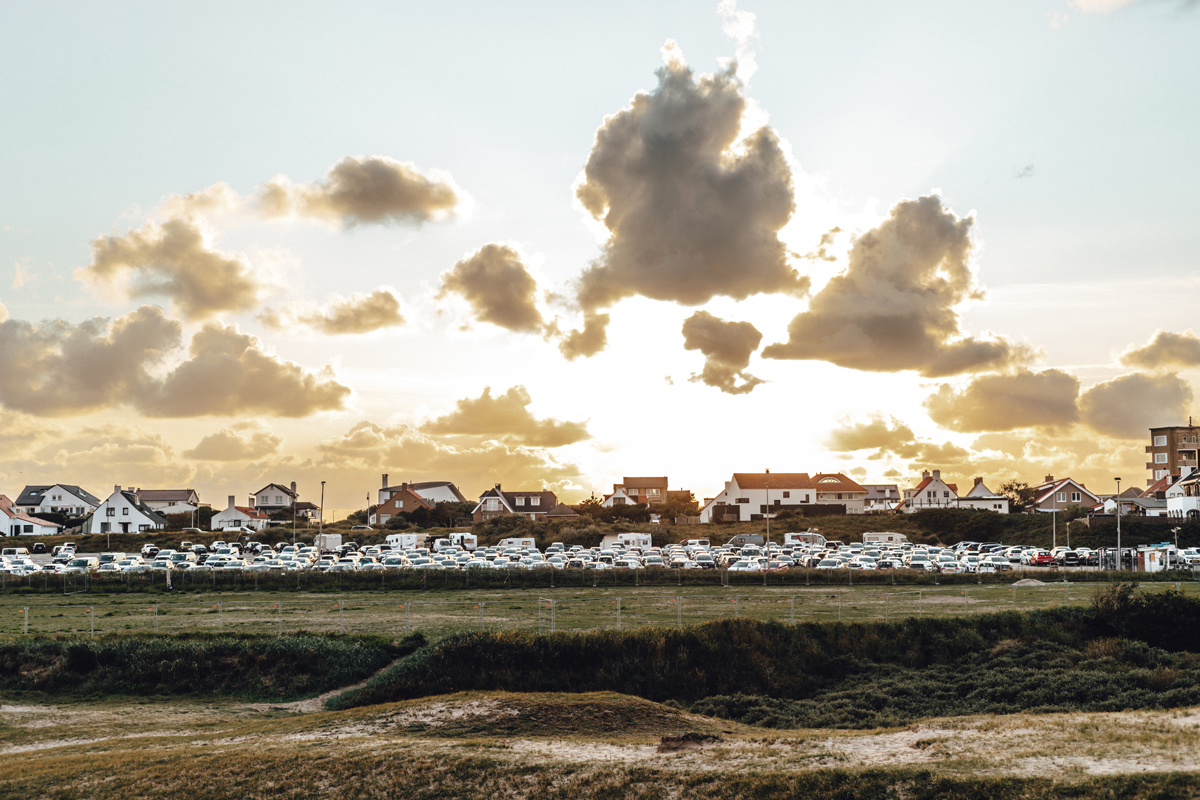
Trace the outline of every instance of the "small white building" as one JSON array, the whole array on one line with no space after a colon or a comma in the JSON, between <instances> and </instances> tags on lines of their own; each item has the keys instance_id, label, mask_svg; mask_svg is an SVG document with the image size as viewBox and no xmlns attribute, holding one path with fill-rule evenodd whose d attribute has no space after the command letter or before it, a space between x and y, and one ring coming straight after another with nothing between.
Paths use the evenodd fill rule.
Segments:
<instances>
[{"instance_id":1,"label":"small white building","mask_svg":"<svg viewBox=\"0 0 1200 800\"><path fill-rule=\"evenodd\" d=\"M951 484L942 480L940 470L923 471L921 482L914 488L905 490L905 496L903 504L897 509L905 513L914 513L920 510L940 508L959 508L959 497L956 484Z\"/></svg>"},{"instance_id":2,"label":"small white building","mask_svg":"<svg viewBox=\"0 0 1200 800\"><path fill-rule=\"evenodd\" d=\"M134 490L124 490L117 484L110 496L101 503L83 523L83 532L90 534L146 532L163 529L167 526L165 518L142 502Z\"/></svg>"},{"instance_id":3,"label":"small white building","mask_svg":"<svg viewBox=\"0 0 1200 800\"><path fill-rule=\"evenodd\" d=\"M1171 486L1166 492L1167 516L1175 518L1193 518L1200 517L1200 471L1194 471Z\"/></svg>"},{"instance_id":4,"label":"small white building","mask_svg":"<svg viewBox=\"0 0 1200 800\"><path fill-rule=\"evenodd\" d=\"M43 537L57 535L63 527L59 524L31 516L19 510L7 496L0 495L0 535L16 536L18 535Z\"/></svg>"},{"instance_id":5,"label":"small white building","mask_svg":"<svg viewBox=\"0 0 1200 800\"><path fill-rule=\"evenodd\" d=\"M903 498L897 484L864 484L863 488L867 491L864 501L864 513L884 513L893 511Z\"/></svg>"},{"instance_id":6,"label":"small white building","mask_svg":"<svg viewBox=\"0 0 1200 800\"><path fill-rule=\"evenodd\" d=\"M958 504L960 508L971 508L979 510L985 510L1003 514L1008 514L1010 510L1010 500L1005 496L996 494L985 485L982 477L975 477L973 487L966 495L959 498Z\"/></svg>"},{"instance_id":7,"label":"small white building","mask_svg":"<svg viewBox=\"0 0 1200 800\"><path fill-rule=\"evenodd\" d=\"M228 507L213 517L210 524L210 529L215 532L240 527L258 531L267 528L268 516L256 508L248 506L244 507L236 506L235 496L228 496Z\"/></svg>"},{"instance_id":8,"label":"small white building","mask_svg":"<svg viewBox=\"0 0 1200 800\"><path fill-rule=\"evenodd\" d=\"M776 514L790 506L815 504L817 492L808 473L734 473L721 492L714 497L707 500L700 514L700 523L748 521Z\"/></svg>"},{"instance_id":9,"label":"small white building","mask_svg":"<svg viewBox=\"0 0 1200 800\"><path fill-rule=\"evenodd\" d=\"M636 505L638 501L627 494L625 490L620 489L605 497L600 505L603 507L608 508L615 506Z\"/></svg>"},{"instance_id":10,"label":"small white building","mask_svg":"<svg viewBox=\"0 0 1200 800\"><path fill-rule=\"evenodd\" d=\"M138 496L145 505L161 514L188 513L198 510L200 503L197 493L192 489L136 489Z\"/></svg>"}]
</instances>

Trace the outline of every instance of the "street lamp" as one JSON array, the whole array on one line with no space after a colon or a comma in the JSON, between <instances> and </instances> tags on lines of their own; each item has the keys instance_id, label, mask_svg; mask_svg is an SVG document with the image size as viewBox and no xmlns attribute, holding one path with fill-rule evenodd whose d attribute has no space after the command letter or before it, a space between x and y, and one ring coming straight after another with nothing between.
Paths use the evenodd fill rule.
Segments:
<instances>
[{"instance_id":1,"label":"street lamp","mask_svg":"<svg viewBox=\"0 0 1200 800\"><path fill-rule=\"evenodd\" d=\"M322 480L321 483L321 502L319 514L319 535L323 535L323 511L325 487L326 481Z\"/></svg>"},{"instance_id":2,"label":"street lamp","mask_svg":"<svg viewBox=\"0 0 1200 800\"><path fill-rule=\"evenodd\" d=\"M1117 485L1117 494L1115 498L1116 505L1117 527L1117 551L1116 555L1117 563L1117 570L1120 571L1122 565L1121 542L1121 515L1120 486L1121 478L1116 476L1115 480Z\"/></svg>"},{"instance_id":3,"label":"street lamp","mask_svg":"<svg viewBox=\"0 0 1200 800\"><path fill-rule=\"evenodd\" d=\"M766 535L765 546L769 546L770 542L770 531L771 509L769 493L769 468L766 472L767 479L765 480L766 498Z\"/></svg>"}]
</instances>

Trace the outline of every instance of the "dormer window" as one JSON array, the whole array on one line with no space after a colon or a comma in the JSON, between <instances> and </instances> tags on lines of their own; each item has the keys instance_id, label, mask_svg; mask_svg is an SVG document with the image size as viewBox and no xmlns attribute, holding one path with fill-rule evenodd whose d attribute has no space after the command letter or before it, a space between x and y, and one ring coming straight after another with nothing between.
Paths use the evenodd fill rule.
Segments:
<instances>
[{"instance_id":1,"label":"dormer window","mask_svg":"<svg viewBox=\"0 0 1200 800\"><path fill-rule=\"evenodd\" d=\"M534 506L540 506L540 496L534 496L529 498L529 505Z\"/></svg>"},{"instance_id":2,"label":"dormer window","mask_svg":"<svg viewBox=\"0 0 1200 800\"><path fill-rule=\"evenodd\" d=\"M523 506L525 503L525 497L521 496L517 496L515 500L515 505L519 506Z\"/></svg>"}]
</instances>

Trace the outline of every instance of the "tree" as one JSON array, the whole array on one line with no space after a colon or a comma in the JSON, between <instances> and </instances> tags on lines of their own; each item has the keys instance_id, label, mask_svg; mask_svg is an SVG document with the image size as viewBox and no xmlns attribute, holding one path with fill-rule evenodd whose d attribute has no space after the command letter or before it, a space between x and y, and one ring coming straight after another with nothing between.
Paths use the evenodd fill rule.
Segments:
<instances>
[{"instance_id":1,"label":"tree","mask_svg":"<svg viewBox=\"0 0 1200 800\"><path fill-rule=\"evenodd\" d=\"M593 496L574 506L573 508L578 514L595 518L599 517L603 512L603 507L598 499Z\"/></svg>"},{"instance_id":2,"label":"tree","mask_svg":"<svg viewBox=\"0 0 1200 800\"><path fill-rule=\"evenodd\" d=\"M1013 479L1001 484L999 490L1000 494L1007 497L1010 501L1011 511L1016 512L1025 512L1032 507L1036 499L1036 491L1025 482Z\"/></svg>"}]
</instances>

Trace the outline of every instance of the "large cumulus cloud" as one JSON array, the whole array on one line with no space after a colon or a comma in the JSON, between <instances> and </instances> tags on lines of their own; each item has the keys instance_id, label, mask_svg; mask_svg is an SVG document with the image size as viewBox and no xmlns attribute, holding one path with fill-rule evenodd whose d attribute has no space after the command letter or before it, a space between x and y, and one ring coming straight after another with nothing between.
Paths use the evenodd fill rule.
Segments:
<instances>
[{"instance_id":1,"label":"large cumulus cloud","mask_svg":"<svg viewBox=\"0 0 1200 800\"><path fill-rule=\"evenodd\" d=\"M363 157L346 157L333 166L323 180L308 184L295 184L282 175L274 178L258 191L257 201L260 212L267 216L298 216L332 221L346 227L370 223L419 223L453 217L465 197L449 174L438 170L421 171L415 164L376 155Z\"/></svg>"},{"instance_id":2,"label":"large cumulus cloud","mask_svg":"<svg viewBox=\"0 0 1200 800\"><path fill-rule=\"evenodd\" d=\"M265 430L253 430L244 434L234 430L224 429L203 437L194 448L183 452L185 458L197 460L227 462L260 459L277 453L282 442L282 437Z\"/></svg>"},{"instance_id":3,"label":"large cumulus cloud","mask_svg":"<svg viewBox=\"0 0 1200 800\"><path fill-rule=\"evenodd\" d=\"M239 312L256 309L267 284L244 255L219 251L213 245L211 232L203 221L185 216L177 216L162 222L150 222L122 236L103 236L91 241L92 259L88 266L75 271L75 277L89 283L121 287L132 297L164 296L168 298L187 319L206 319L221 312Z\"/></svg>"},{"instance_id":4,"label":"large cumulus cloud","mask_svg":"<svg viewBox=\"0 0 1200 800\"><path fill-rule=\"evenodd\" d=\"M846 271L835 277L811 299L809 309L795 317L788 326L789 341L764 348L763 357L782 359L819 359L853 369L890 372L912 369L929 378L1022 365L1030 354L1028 348L999 338L983 340L962 335L956 305L980 295L970 266L972 217L960 218L944 206L939 197L932 195L898 203L881 225L857 238L852 246Z\"/></svg>"},{"instance_id":5,"label":"large cumulus cloud","mask_svg":"<svg viewBox=\"0 0 1200 800\"><path fill-rule=\"evenodd\" d=\"M492 438L514 444L536 447L559 447L590 439L586 423L537 418L527 409L533 400L524 386L514 386L501 395L492 395L488 386L478 398L465 398L457 401L454 411L430 421L421 428L425 433L444 436L467 436Z\"/></svg>"},{"instance_id":6,"label":"large cumulus cloud","mask_svg":"<svg viewBox=\"0 0 1200 800\"><path fill-rule=\"evenodd\" d=\"M347 298L336 297L323 308L315 308L310 304L299 304L278 309L270 309L259 315L260 321L272 328L284 328L297 325L309 327L326 335L340 335L363 334L390 327L405 325L399 298L391 290L380 288L366 295L352 294Z\"/></svg>"},{"instance_id":7,"label":"large cumulus cloud","mask_svg":"<svg viewBox=\"0 0 1200 800\"><path fill-rule=\"evenodd\" d=\"M747 102L733 64L716 73L695 76L672 41L664 49L666 63L657 73L659 84L653 92L636 94L630 106L606 118L596 137L576 193L585 210L608 229L609 237L599 258L578 278L578 300L593 328L592 336L572 341L563 351L568 355L589 355L604 344L595 329L604 327L597 311L633 295L698 306L717 295L744 298L755 294L785 292L800 294L807 290L809 281L790 266L788 251L777 235L794 211L792 174L776 134L765 126L738 140Z\"/></svg>"},{"instance_id":8,"label":"large cumulus cloud","mask_svg":"<svg viewBox=\"0 0 1200 800\"><path fill-rule=\"evenodd\" d=\"M691 380L702 382L730 394L747 394L764 381L745 372L752 354L757 350L763 335L749 322L723 320L705 311L698 311L683 322L682 330L686 350L698 350L705 355L706 359L702 372L692 376Z\"/></svg>"},{"instance_id":9,"label":"large cumulus cloud","mask_svg":"<svg viewBox=\"0 0 1200 800\"><path fill-rule=\"evenodd\" d=\"M1039 372L1021 370L1014 373L978 376L959 392L945 383L924 402L932 420L945 427L959 432L1005 431L1021 428L1071 425L1080 419L1077 404L1080 387L1078 378L1061 370L1049 369Z\"/></svg>"},{"instance_id":10,"label":"large cumulus cloud","mask_svg":"<svg viewBox=\"0 0 1200 800\"><path fill-rule=\"evenodd\" d=\"M1151 427L1181 424L1190 415L1193 393L1188 383L1174 375L1151 375L1135 373L1095 385L1082 393L1079 399L1079 410L1082 421L1097 432L1116 438L1131 439L1147 439Z\"/></svg>"},{"instance_id":11,"label":"large cumulus cloud","mask_svg":"<svg viewBox=\"0 0 1200 800\"><path fill-rule=\"evenodd\" d=\"M519 252L509 245L489 243L461 260L441 276L442 285L438 298L453 294L461 296L467 301L478 319L514 332L534 333L544 330L545 323L536 304L537 283L526 267Z\"/></svg>"},{"instance_id":12,"label":"large cumulus cloud","mask_svg":"<svg viewBox=\"0 0 1200 800\"><path fill-rule=\"evenodd\" d=\"M1121 357L1121 363L1133 367L1145 369L1194 368L1200 366L1200 340L1190 329L1181 334L1159 329L1155 334L1151 341L1142 347L1128 349Z\"/></svg>"},{"instance_id":13,"label":"large cumulus cloud","mask_svg":"<svg viewBox=\"0 0 1200 800\"><path fill-rule=\"evenodd\" d=\"M350 390L329 376L318 376L265 352L256 338L219 323L208 323L191 339L187 358L162 374L163 363L181 344L181 325L156 307L144 306L113 321L97 318L74 324L59 320L37 324L12 319L0 324L0 402L6 407L39 416L66 416L126 405L152 417L259 414L296 417L341 407Z\"/></svg>"}]
</instances>

